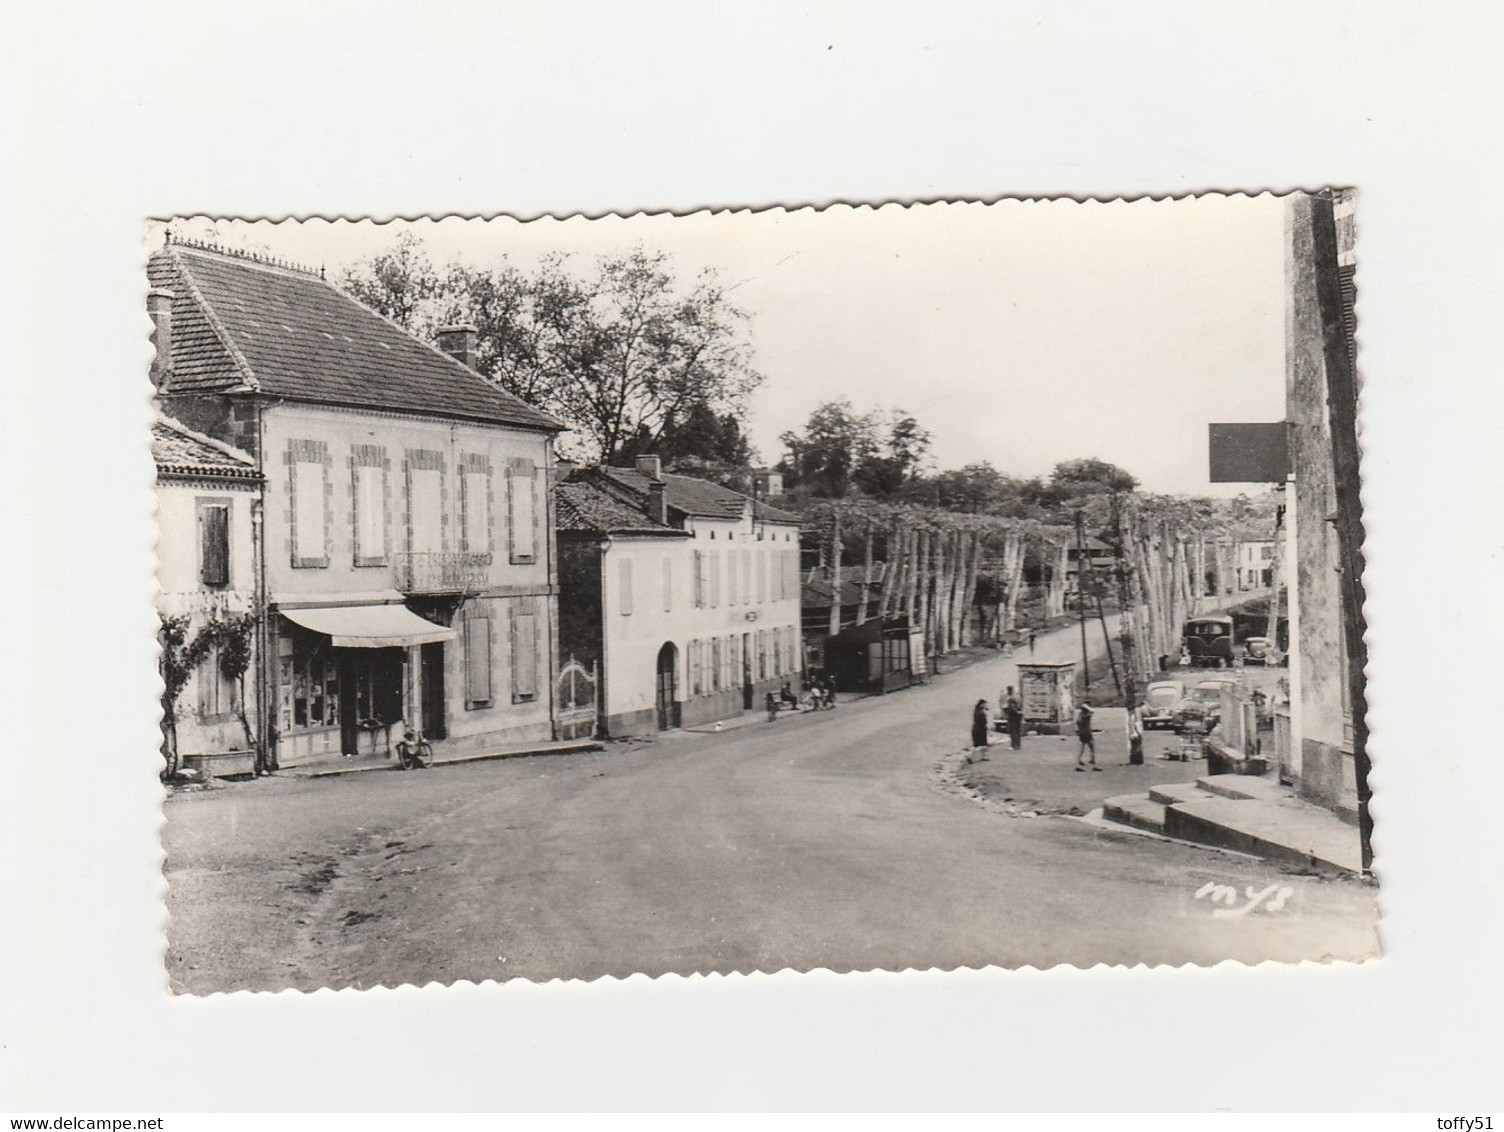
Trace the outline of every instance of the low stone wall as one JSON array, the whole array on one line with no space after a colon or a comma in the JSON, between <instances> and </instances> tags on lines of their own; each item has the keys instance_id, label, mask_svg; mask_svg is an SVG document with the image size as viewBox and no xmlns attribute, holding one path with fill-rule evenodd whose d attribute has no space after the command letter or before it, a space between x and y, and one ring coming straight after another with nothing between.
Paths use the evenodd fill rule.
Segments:
<instances>
[{"instance_id":1,"label":"low stone wall","mask_svg":"<svg viewBox=\"0 0 1504 1132\"><path fill-rule=\"evenodd\" d=\"M206 778L221 778L255 774L255 753L251 750L191 754L183 755L179 761L184 770L196 770Z\"/></svg>"}]
</instances>

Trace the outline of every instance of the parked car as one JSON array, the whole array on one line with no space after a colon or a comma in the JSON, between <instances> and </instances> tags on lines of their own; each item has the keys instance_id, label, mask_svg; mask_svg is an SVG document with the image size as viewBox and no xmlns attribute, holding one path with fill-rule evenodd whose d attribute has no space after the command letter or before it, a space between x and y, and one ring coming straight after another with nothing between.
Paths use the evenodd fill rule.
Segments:
<instances>
[{"instance_id":1,"label":"parked car","mask_svg":"<svg viewBox=\"0 0 1504 1132\"><path fill-rule=\"evenodd\" d=\"M1190 727L1209 732L1219 724L1223 689L1228 686L1229 681L1211 679L1197 682L1176 710L1173 724L1175 731L1180 732Z\"/></svg>"},{"instance_id":2,"label":"parked car","mask_svg":"<svg viewBox=\"0 0 1504 1132\"><path fill-rule=\"evenodd\" d=\"M1245 643L1243 658L1244 665L1253 665L1272 666L1280 663L1280 652L1267 637L1249 637Z\"/></svg>"},{"instance_id":3,"label":"parked car","mask_svg":"<svg viewBox=\"0 0 1504 1132\"><path fill-rule=\"evenodd\" d=\"M1146 688L1142 713L1142 722L1145 729L1160 727L1173 727L1175 723L1175 714L1184 699L1184 690L1180 681L1169 680L1150 683Z\"/></svg>"}]
</instances>

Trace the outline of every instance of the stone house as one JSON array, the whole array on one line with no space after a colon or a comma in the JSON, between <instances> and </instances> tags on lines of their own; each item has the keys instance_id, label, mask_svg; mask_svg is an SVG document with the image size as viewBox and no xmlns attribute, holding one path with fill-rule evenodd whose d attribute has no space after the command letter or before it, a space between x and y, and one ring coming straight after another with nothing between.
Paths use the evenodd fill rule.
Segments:
<instances>
[{"instance_id":1,"label":"stone house","mask_svg":"<svg viewBox=\"0 0 1504 1132\"><path fill-rule=\"evenodd\" d=\"M557 646L556 567L548 490L560 422L490 385L472 369L476 333L465 326L441 331L442 350L428 345L309 271L205 246L170 242L149 259L150 306L159 354L153 373L159 404L193 430L247 453L262 484L263 530L259 551L265 611L259 673L269 765L287 767L380 748L400 721L455 747L550 739ZM183 537L189 528L162 523L164 544Z\"/></svg>"},{"instance_id":2,"label":"stone house","mask_svg":"<svg viewBox=\"0 0 1504 1132\"><path fill-rule=\"evenodd\" d=\"M565 652L598 667L601 729L608 736L630 736L724 719L763 705L765 695L791 680L797 688L801 675L798 518L711 482L662 471L658 458L645 456L633 468L595 467L575 470L555 489L560 563L561 642Z\"/></svg>"},{"instance_id":3,"label":"stone house","mask_svg":"<svg viewBox=\"0 0 1504 1132\"><path fill-rule=\"evenodd\" d=\"M1344 626L1348 618L1362 619L1362 611L1345 608L1335 516L1337 506L1323 331L1317 298L1310 195L1295 193L1286 199L1287 316L1286 397L1291 475L1285 490L1287 544L1286 561L1293 555L1294 569L1289 599L1290 658L1290 742L1281 767L1300 795L1354 821L1357 817L1353 721ZM1348 358L1353 358L1354 199L1351 193L1338 193L1335 205L1339 273L1342 285L1343 330L1348 336Z\"/></svg>"},{"instance_id":4,"label":"stone house","mask_svg":"<svg viewBox=\"0 0 1504 1132\"><path fill-rule=\"evenodd\" d=\"M256 606L256 568L262 482L251 455L164 417L152 424L151 449L156 469L156 504L161 537L157 548L159 613L166 618L185 618L184 643L189 644L213 629L252 614ZM256 658L252 653L251 679L243 682L226 676L219 643L205 649L174 707L176 748L183 765L221 774L254 771L253 735L247 733L247 723L260 717L254 677Z\"/></svg>"}]
</instances>

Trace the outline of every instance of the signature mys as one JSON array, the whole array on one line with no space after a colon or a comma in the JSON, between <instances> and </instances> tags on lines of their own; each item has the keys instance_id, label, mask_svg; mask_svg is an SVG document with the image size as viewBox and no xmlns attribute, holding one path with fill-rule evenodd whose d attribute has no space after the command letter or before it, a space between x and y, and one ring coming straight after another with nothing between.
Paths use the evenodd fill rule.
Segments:
<instances>
[{"instance_id":1,"label":"signature mys","mask_svg":"<svg viewBox=\"0 0 1504 1132\"><path fill-rule=\"evenodd\" d=\"M1213 918L1226 919L1242 917L1257 909L1272 913L1282 910L1295 890L1290 886L1270 885L1260 890L1248 885L1241 896L1235 887L1207 881L1194 895L1197 900L1207 899L1214 905L1222 904L1210 913ZM1238 906L1243 899L1247 901Z\"/></svg>"}]
</instances>

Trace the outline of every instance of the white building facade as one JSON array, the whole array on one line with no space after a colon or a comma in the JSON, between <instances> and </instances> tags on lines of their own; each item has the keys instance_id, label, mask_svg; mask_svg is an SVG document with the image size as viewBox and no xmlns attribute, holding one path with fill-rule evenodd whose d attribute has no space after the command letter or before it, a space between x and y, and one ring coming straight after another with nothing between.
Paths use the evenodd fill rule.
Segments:
<instances>
[{"instance_id":1,"label":"white building facade","mask_svg":"<svg viewBox=\"0 0 1504 1132\"><path fill-rule=\"evenodd\" d=\"M662 472L655 457L643 457L633 469L594 468L575 473L558 490L564 649L597 663L601 678L600 717L605 735L636 735L725 719L762 706L768 693L802 681L798 518L710 482Z\"/></svg>"}]
</instances>

